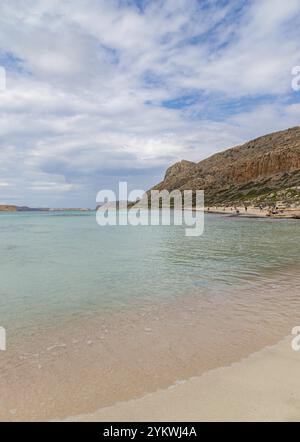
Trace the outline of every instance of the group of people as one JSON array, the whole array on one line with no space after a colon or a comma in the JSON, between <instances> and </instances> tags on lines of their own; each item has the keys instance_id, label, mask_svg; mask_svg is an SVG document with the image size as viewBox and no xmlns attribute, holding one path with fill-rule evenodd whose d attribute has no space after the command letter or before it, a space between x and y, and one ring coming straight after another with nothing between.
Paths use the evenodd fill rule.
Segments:
<instances>
[{"instance_id":1,"label":"group of people","mask_svg":"<svg viewBox=\"0 0 300 442\"><path fill-rule=\"evenodd\" d=\"M280 213L279 208L275 205L271 206L270 205L268 209L261 204L258 207L261 213L264 209L267 210L266 216L276 215ZM234 211L236 215L240 215L240 208L235 205L235 206L230 207L230 211L232 212ZM248 210L248 206L244 204L244 210L247 214ZM220 212L220 207L216 206L215 205L215 210L218 211L218 208ZM226 212L226 207L223 206L222 208L223 212ZM208 207L207 209L208 213L210 211L210 207Z\"/></svg>"}]
</instances>

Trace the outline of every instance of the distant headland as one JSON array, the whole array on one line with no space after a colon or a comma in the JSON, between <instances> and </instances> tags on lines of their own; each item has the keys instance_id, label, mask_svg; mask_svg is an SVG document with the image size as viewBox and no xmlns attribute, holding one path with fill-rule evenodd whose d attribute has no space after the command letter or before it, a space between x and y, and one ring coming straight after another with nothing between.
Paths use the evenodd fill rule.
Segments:
<instances>
[{"instance_id":1,"label":"distant headland","mask_svg":"<svg viewBox=\"0 0 300 442\"><path fill-rule=\"evenodd\" d=\"M80 211L85 212L92 211L92 209L86 208L34 208L26 206L6 205L0 205L0 212L34 212L41 211L45 212L62 211Z\"/></svg>"},{"instance_id":2,"label":"distant headland","mask_svg":"<svg viewBox=\"0 0 300 442\"><path fill-rule=\"evenodd\" d=\"M167 169L164 180L152 189L161 191L165 189L170 192L174 190L205 190L205 204L207 211L221 213L232 213L235 209L239 213L265 214L294 217L300 217L300 126L269 134L243 144L218 153L197 163L184 160L176 163Z\"/></svg>"}]
</instances>

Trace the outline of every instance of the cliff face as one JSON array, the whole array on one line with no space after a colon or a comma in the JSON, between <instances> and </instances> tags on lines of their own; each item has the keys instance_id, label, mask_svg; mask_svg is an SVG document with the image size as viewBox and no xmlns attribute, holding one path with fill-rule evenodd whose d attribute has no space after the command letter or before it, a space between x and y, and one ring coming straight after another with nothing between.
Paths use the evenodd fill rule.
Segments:
<instances>
[{"instance_id":1,"label":"cliff face","mask_svg":"<svg viewBox=\"0 0 300 442\"><path fill-rule=\"evenodd\" d=\"M300 127L294 128L264 136L240 146L235 147L214 155L198 163L189 162L184 160L171 166L166 172L164 180L154 188L159 190L166 189L170 191L176 189L182 190L187 189L205 189L206 204L228 204L242 202L270 203L280 199L290 203L300 201Z\"/></svg>"}]
</instances>

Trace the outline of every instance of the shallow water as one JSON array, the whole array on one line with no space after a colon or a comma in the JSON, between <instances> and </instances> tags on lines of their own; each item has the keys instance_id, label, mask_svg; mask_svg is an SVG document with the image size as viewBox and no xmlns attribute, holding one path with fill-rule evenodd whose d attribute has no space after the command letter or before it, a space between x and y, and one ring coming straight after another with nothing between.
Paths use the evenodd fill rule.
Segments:
<instances>
[{"instance_id":1,"label":"shallow water","mask_svg":"<svg viewBox=\"0 0 300 442\"><path fill-rule=\"evenodd\" d=\"M200 237L186 237L181 226L143 226L98 227L94 213L41 213L0 214L0 325L7 329L7 352L0 352L0 418L14 420L59 418L87 412L161 388L218 366L230 363L289 334L292 327L299 324L300 315L299 246L300 223L296 220L246 219L207 215L205 219L205 234Z\"/></svg>"}]
</instances>

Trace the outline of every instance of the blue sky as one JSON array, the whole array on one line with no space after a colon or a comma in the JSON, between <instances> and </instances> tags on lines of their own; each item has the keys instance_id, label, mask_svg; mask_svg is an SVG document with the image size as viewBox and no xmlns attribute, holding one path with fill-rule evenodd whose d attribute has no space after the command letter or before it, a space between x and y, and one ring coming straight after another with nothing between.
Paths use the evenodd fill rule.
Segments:
<instances>
[{"instance_id":1,"label":"blue sky","mask_svg":"<svg viewBox=\"0 0 300 442\"><path fill-rule=\"evenodd\" d=\"M7 89L0 92L0 203L27 204L33 206L95 206L96 193L103 188L115 188L119 180L127 180L130 188L147 189L162 179L165 169L171 164L183 158L198 161L215 152L269 132L299 125L300 93L291 89L291 69L300 64L300 4L298 0L217 0L72 0L12 1L0 4L0 63L7 71Z\"/></svg>"}]
</instances>

